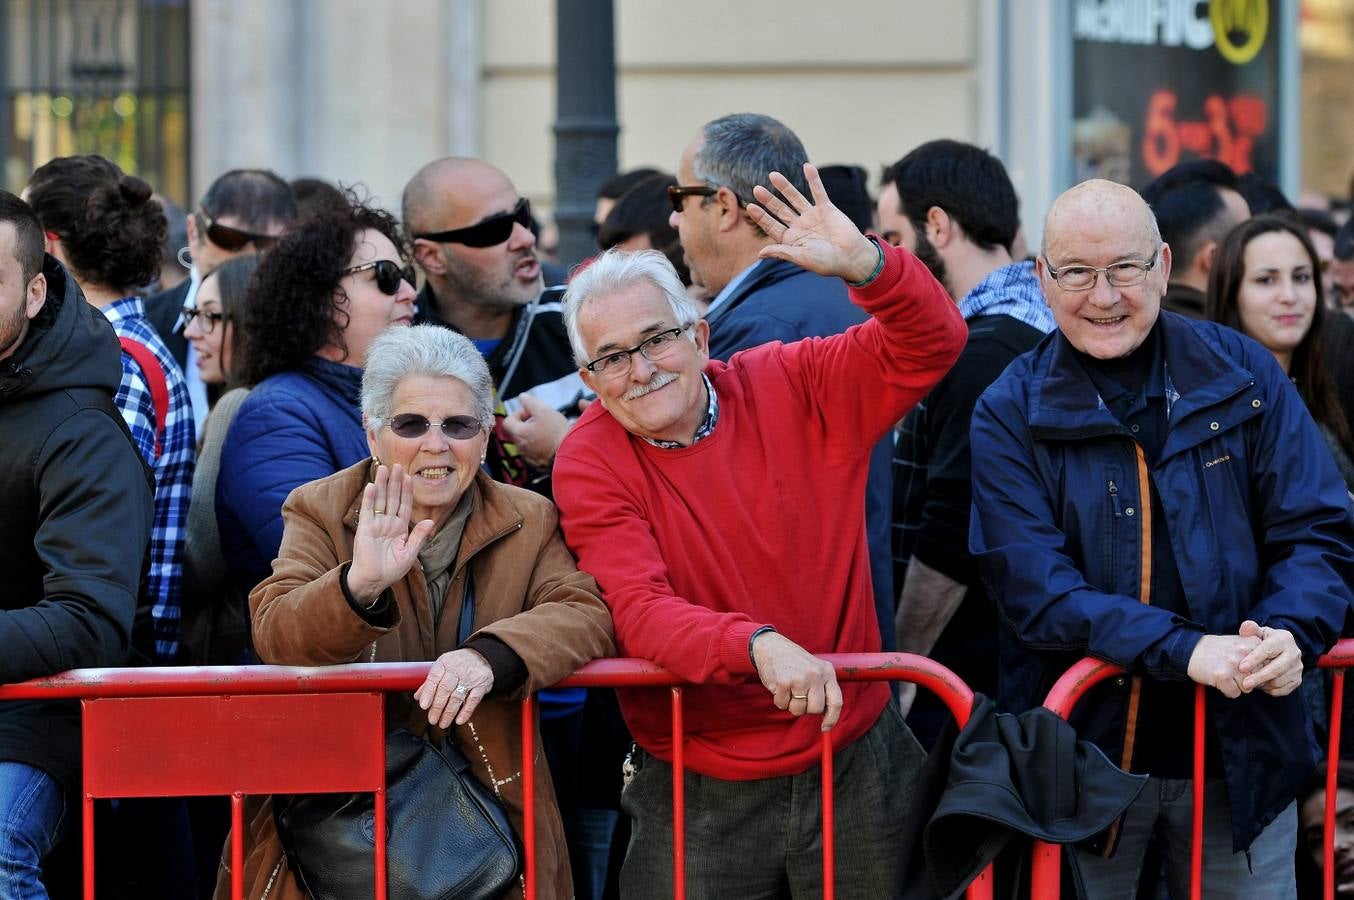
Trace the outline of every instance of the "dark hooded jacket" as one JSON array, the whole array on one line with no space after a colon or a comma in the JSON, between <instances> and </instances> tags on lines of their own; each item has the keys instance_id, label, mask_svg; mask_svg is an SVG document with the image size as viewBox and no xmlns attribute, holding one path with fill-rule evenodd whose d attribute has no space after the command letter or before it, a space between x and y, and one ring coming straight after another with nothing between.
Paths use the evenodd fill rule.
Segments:
<instances>
[{"instance_id":1,"label":"dark hooded jacket","mask_svg":"<svg viewBox=\"0 0 1354 900\"><path fill-rule=\"evenodd\" d=\"M0 682L9 683L50 675L73 668L118 666L127 660L153 512L151 478L113 401L120 379L119 345L109 322L89 304L61 266L49 255L44 266L49 296L12 356L0 362L0 439L5 462L0 467L0 568L6 583L0 595ZM79 784L79 710L75 701L0 701L0 760L21 762L51 773L72 793Z\"/></svg>"}]
</instances>

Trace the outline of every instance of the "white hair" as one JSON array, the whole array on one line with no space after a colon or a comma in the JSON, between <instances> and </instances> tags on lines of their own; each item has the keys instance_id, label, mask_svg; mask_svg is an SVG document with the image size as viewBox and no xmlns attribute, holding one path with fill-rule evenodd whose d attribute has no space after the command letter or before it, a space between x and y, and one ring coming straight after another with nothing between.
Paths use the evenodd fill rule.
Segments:
<instances>
[{"instance_id":1,"label":"white hair","mask_svg":"<svg viewBox=\"0 0 1354 900\"><path fill-rule=\"evenodd\" d=\"M390 415L396 391L401 383L409 377L453 378L463 383L472 395L475 415L487 430L493 426L493 384L487 365L475 345L463 335L442 327L431 325L388 328L373 341L368 351L361 387L361 409L369 428L375 428Z\"/></svg>"},{"instance_id":2,"label":"white hair","mask_svg":"<svg viewBox=\"0 0 1354 900\"><path fill-rule=\"evenodd\" d=\"M700 314L687 295L677 272L664 254L655 250L627 251L612 249L602 254L570 281L563 300L563 316L575 359L580 367L590 362L589 352L579 331L578 319L582 306L593 297L610 295L644 284L655 286L667 301L677 326L693 324L700 319Z\"/></svg>"}]
</instances>

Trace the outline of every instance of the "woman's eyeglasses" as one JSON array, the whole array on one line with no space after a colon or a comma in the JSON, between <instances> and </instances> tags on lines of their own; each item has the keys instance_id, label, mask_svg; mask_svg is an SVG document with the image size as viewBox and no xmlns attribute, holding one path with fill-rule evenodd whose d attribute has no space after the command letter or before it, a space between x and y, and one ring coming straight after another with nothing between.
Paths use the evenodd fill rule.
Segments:
<instances>
[{"instance_id":1,"label":"woman's eyeglasses","mask_svg":"<svg viewBox=\"0 0 1354 900\"><path fill-rule=\"evenodd\" d=\"M504 243L511 237L515 225L520 224L527 229L531 228L531 215L529 201L525 198L520 198L512 211L491 216L476 224L462 228L436 232L414 234L413 239L423 239L439 243L456 243L475 248L484 248Z\"/></svg>"},{"instance_id":2,"label":"woman's eyeglasses","mask_svg":"<svg viewBox=\"0 0 1354 900\"><path fill-rule=\"evenodd\" d=\"M185 327L192 323L195 319L199 320L199 326L204 333L211 333L217 323L223 321L225 317L224 313L204 310L194 306L184 306L181 311Z\"/></svg>"},{"instance_id":3,"label":"woman's eyeglasses","mask_svg":"<svg viewBox=\"0 0 1354 900\"><path fill-rule=\"evenodd\" d=\"M375 283L381 292L392 297L398 293L401 281L408 281L412 287L413 277L396 263L390 260L383 259L347 268L340 273L340 277L375 269Z\"/></svg>"},{"instance_id":4,"label":"woman's eyeglasses","mask_svg":"<svg viewBox=\"0 0 1354 900\"><path fill-rule=\"evenodd\" d=\"M477 418L466 415L451 416L438 423L431 422L428 418L420 414L406 413L393 416L389 421L389 427L399 438L416 439L422 437L431 425L438 425L446 438L454 440L465 440L475 437L483 428L482 422Z\"/></svg>"},{"instance_id":5,"label":"woman's eyeglasses","mask_svg":"<svg viewBox=\"0 0 1354 900\"><path fill-rule=\"evenodd\" d=\"M210 217L204 209L199 212L200 219L206 223L204 228L207 238L214 244L227 252L235 252L252 242L259 251L265 250L278 239L274 236L259 234L221 224Z\"/></svg>"}]
</instances>

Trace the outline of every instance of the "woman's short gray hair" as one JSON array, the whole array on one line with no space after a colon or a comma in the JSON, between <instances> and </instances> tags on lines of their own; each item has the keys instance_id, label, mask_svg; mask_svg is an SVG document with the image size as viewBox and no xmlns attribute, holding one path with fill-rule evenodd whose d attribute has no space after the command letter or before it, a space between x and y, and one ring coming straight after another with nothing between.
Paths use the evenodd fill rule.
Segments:
<instances>
[{"instance_id":1,"label":"woman's short gray hair","mask_svg":"<svg viewBox=\"0 0 1354 900\"><path fill-rule=\"evenodd\" d=\"M664 254L655 250L627 251L612 249L600 255L570 281L563 300L563 317L576 362L581 368L591 360L579 330L578 319L582 305L594 297L610 295L646 283L657 288L668 302L676 326L693 324L700 319L700 314L688 296L677 272Z\"/></svg>"},{"instance_id":2,"label":"woman's short gray hair","mask_svg":"<svg viewBox=\"0 0 1354 900\"><path fill-rule=\"evenodd\" d=\"M475 345L463 335L439 326L390 327L373 341L368 351L361 387L361 408L369 429L377 427L391 414L395 394L401 382L410 377L454 378L467 386L473 398L475 415L488 430L493 426L493 383L486 363Z\"/></svg>"}]
</instances>

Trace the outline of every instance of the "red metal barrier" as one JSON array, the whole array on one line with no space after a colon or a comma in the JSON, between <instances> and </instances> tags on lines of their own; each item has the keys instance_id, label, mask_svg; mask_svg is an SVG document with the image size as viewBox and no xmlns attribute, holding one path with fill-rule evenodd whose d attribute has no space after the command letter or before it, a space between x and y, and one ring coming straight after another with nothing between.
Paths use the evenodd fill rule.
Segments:
<instances>
[{"instance_id":1,"label":"red metal barrier","mask_svg":"<svg viewBox=\"0 0 1354 900\"><path fill-rule=\"evenodd\" d=\"M385 898L385 841L383 693L414 690L424 681L430 662L298 668L278 666L78 670L20 684L0 686L0 699L81 699L84 712L85 898L93 899L93 799L118 796L176 796L226 794L232 797L232 897L243 896L243 796L253 794L370 790L376 792L376 898ZM563 686L600 687L670 686L673 736L674 895L685 897L683 681L656 666L639 660L597 660L559 683ZM835 654L822 657L833 664L841 681L909 681L938 695L962 727L969 721L973 692L951 671L927 659L909 654ZM522 703L525 887L528 900L536 896L534 704L530 698ZM825 733L822 740L824 897L833 900L835 872L831 742ZM989 900L992 890L990 867L968 888L968 898ZM145 766L147 753L155 754L156 766Z\"/></svg>"},{"instance_id":2,"label":"red metal barrier","mask_svg":"<svg viewBox=\"0 0 1354 900\"><path fill-rule=\"evenodd\" d=\"M1335 871L1333 853L1336 772L1339 756L1344 669L1354 665L1354 639L1343 639L1318 661L1318 667L1333 669L1333 675L1324 818L1323 853L1323 898L1333 900ZM1198 900L1202 893L1203 828L1206 687L1196 684L1194 710L1193 800L1190 876L1190 900ZM1043 705L1063 718L1068 718L1077 702L1094 686L1125 671L1122 667L1093 658L1084 658L1062 675L1050 691ZM1059 897L1061 847L1036 841L1032 866L1031 893L1036 900Z\"/></svg>"}]
</instances>

